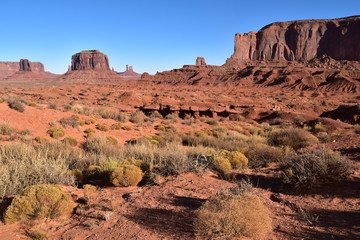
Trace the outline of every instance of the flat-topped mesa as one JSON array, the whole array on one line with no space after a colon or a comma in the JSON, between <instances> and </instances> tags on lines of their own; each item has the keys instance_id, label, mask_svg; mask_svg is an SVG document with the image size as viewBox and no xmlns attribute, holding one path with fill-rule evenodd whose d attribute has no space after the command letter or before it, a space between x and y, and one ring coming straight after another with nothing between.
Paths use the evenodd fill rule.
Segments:
<instances>
[{"instance_id":1,"label":"flat-topped mesa","mask_svg":"<svg viewBox=\"0 0 360 240\"><path fill-rule=\"evenodd\" d=\"M106 71L110 71L110 68L108 59L107 55L106 55L102 53L98 50L88 50L86 51L82 51L73 55L72 58L72 62L71 69L72 71L81 70L87 70Z\"/></svg>"},{"instance_id":2,"label":"flat-topped mesa","mask_svg":"<svg viewBox=\"0 0 360 240\"><path fill-rule=\"evenodd\" d=\"M235 60L239 62L256 61L292 61L305 62L317 57L326 55L336 60L345 60L360 61L360 16L352 16L352 17L324 20L305 20L285 22L277 22L267 25L257 32L251 32L243 34L239 33L235 34L235 43L234 52L229 61Z\"/></svg>"},{"instance_id":3,"label":"flat-topped mesa","mask_svg":"<svg viewBox=\"0 0 360 240\"><path fill-rule=\"evenodd\" d=\"M206 65L206 63L204 57L197 57L196 62L196 66L199 66Z\"/></svg>"}]
</instances>

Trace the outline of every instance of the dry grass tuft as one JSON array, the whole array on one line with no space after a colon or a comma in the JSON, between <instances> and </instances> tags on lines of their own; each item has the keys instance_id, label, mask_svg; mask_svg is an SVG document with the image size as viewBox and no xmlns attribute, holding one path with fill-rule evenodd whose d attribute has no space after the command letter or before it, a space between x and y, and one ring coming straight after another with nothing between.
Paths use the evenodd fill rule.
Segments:
<instances>
[{"instance_id":1,"label":"dry grass tuft","mask_svg":"<svg viewBox=\"0 0 360 240\"><path fill-rule=\"evenodd\" d=\"M272 230L271 225L271 219L269 216L269 211L263 204L259 197L249 192L244 191L237 194L232 193L230 189L211 198L195 212L196 216L194 223L196 234L206 238L207 239L231 239L243 237L247 237L255 239L265 239Z\"/></svg>"}]
</instances>

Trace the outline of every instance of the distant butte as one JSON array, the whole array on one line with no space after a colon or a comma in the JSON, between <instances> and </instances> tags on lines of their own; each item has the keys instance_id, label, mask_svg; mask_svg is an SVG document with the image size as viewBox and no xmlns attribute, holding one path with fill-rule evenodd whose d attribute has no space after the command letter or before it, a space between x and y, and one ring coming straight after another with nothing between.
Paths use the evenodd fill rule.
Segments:
<instances>
[{"instance_id":1,"label":"distant butte","mask_svg":"<svg viewBox=\"0 0 360 240\"><path fill-rule=\"evenodd\" d=\"M98 50L87 50L74 54L72 57L72 64L68 71L63 75L59 78L60 80L76 82L96 83L107 82L121 82L122 78L112 71L110 70L110 66L109 61L107 55L103 54Z\"/></svg>"},{"instance_id":2,"label":"distant butte","mask_svg":"<svg viewBox=\"0 0 360 240\"><path fill-rule=\"evenodd\" d=\"M140 78L141 76L142 75L133 71L133 66L130 66L126 65L126 71L124 72L116 72L119 76L123 77L132 78Z\"/></svg>"}]
</instances>

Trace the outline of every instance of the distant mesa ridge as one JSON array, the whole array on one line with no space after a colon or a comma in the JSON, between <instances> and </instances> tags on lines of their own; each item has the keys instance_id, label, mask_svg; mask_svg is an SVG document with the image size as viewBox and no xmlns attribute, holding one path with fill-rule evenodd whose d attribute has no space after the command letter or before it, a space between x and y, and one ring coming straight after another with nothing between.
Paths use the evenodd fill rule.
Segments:
<instances>
[{"instance_id":1,"label":"distant mesa ridge","mask_svg":"<svg viewBox=\"0 0 360 240\"><path fill-rule=\"evenodd\" d=\"M116 72L119 76L126 77L140 78L141 76L141 74L137 73L133 70L133 66L126 65L126 71L124 72Z\"/></svg>"},{"instance_id":2,"label":"distant mesa ridge","mask_svg":"<svg viewBox=\"0 0 360 240\"><path fill-rule=\"evenodd\" d=\"M11 72L24 71L43 72L44 72L44 66L42 63L38 62L31 62L27 59L22 59L18 62L0 62L0 71L6 71Z\"/></svg>"},{"instance_id":3,"label":"distant mesa ridge","mask_svg":"<svg viewBox=\"0 0 360 240\"><path fill-rule=\"evenodd\" d=\"M336 60L351 60L360 61L360 16L353 16L344 18L321 20L306 20L272 23L264 27L259 32L251 32L243 34L239 33L235 34L235 43L234 52L229 61L293 61L304 62L323 55L326 55Z\"/></svg>"}]
</instances>

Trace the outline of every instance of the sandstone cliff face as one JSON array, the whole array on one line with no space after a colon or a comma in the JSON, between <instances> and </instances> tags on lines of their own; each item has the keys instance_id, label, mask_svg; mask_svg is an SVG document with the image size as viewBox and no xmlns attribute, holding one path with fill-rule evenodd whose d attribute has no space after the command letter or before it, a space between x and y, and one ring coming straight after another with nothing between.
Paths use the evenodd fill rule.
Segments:
<instances>
[{"instance_id":1,"label":"sandstone cliff face","mask_svg":"<svg viewBox=\"0 0 360 240\"><path fill-rule=\"evenodd\" d=\"M107 55L106 55L102 53L98 50L90 50L86 51L82 51L72 56L72 64L71 69L72 71L81 70L89 70L106 71L110 71L110 68L108 59Z\"/></svg>"},{"instance_id":2,"label":"sandstone cliff face","mask_svg":"<svg viewBox=\"0 0 360 240\"><path fill-rule=\"evenodd\" d=\"M235 34L235 44L234 53L230 60L244 61L297 61L304 62L323 55L326 55L336 60L351 60L360 61L360 16L326 20L306 20L286 22L277 22L266 26L257 32L250 32L243 35L240 33Z\"/></svg>"}]
</instances>

